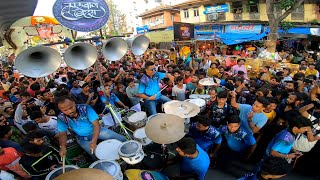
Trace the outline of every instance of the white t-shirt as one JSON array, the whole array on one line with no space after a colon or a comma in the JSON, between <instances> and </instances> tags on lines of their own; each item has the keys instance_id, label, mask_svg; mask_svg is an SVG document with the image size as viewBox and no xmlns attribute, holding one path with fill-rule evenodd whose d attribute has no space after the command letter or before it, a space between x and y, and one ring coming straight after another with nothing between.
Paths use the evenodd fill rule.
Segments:
<instances>
[{"instance_id":1,"label":"white t-shirt","mask_svg":"<svg viewBox=\"0 0 320 180\"><path fill-rule=\"evenodd\" d=\"M57 123L57 117L53 116L50 116L50 118L48 122L44 123L38 123L38 126L42 129L50 131L55 133L56 134L60 133L58 132Z\"/></svg>"},{"instance_id":2,"label":"white t-shirt","mask_svg":"<svg viewBox=\"0 0 320 180\"><path fill-rule=\"evenodd\" d=\"M186 90L186 84L183 84L183 88L182 89L178 88L178 86L176 85L173 87L172 92L172 96L175 96L176 98L176 100L183 101L186 99L186 92L185 94Z\"/></svg>"}]
</instances>

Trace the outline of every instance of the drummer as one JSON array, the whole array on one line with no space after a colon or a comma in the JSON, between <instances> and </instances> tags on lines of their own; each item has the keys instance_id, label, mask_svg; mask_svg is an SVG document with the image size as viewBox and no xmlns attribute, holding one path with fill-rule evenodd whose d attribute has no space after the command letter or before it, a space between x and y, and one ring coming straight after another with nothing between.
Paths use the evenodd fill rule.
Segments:
<instances>
[{"instance_id":1,"label":"drummer","mask_svg":"<svg viewBox=\"0 0 320 180\"><path fill-rule=\"evenodd\" d=\"M92 153L96 148L98 139L103 140L112 139L116 139L122 141L122 142L126 140L125 137L118 134L113 131L106 128L100 126L97 113L93 109L91 106L84 104L78 104L76 105L74 101L71 97L67 96L64 96L57 98L56 102L61 112L57 117L58 125L59 136L60 150L60 156L63 157L66 155L67 135L67 131L73 131L76 137L77 143L89 154L95 159L94 155Z\"/></svg>"},{"instance_id":2,"label":"drummer","mask_svg":"<svg viewBox=\"0 0 320 180\"><path fill-rule=\"evenodd\" d=\"M144 105L147 109L150 114L152 115L157 113L156 106L158 102L163 103L165 103L171 100L167 97L161 94L161 91L159 83L163 78L167 77L173 82L174 82L174 78L171 74L167 73L168 74L157 72L153 62L149 61L145 63L145 73L141 78L139 84L139 92L138 96L144 100Z\"/></svg>"}]
</instances>

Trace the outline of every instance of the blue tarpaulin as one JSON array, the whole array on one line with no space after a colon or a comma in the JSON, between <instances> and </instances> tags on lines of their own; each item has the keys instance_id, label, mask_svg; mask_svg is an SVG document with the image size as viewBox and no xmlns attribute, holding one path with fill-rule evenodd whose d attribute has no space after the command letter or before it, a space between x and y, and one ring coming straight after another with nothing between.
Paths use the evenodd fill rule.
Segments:
<instances>
[{"instance_id":1,"label":"blue tarpaulin","mask_svg":"<svg viewBox=\"0 0 320 180\"><path fill-rule=\"evenodd\" d=\"M229 33L217 34L217 38L219 38L224 44L228 45L232 45L241 43L245 42L250 41L260 40L261 39L267 35L265 31L264 33L258 34L251 33L247 34L243 34Z\"/></svg>"},{"instance_id":2,"label":"blue tarpaulin","mask_svg":"<svg viewBox=\"0 0 320 180\"><path fill-rule=\"evenodd\" d=\"M288 33L291 34L300 34L311 35L311 32L309 27L293 27L295 28L291 28L286 31L282 29L279 29L278 32L280 34ZM268 32L269 34L270 30L268 27L266 30L267 34Z\"/></svg>"}]
</instances>

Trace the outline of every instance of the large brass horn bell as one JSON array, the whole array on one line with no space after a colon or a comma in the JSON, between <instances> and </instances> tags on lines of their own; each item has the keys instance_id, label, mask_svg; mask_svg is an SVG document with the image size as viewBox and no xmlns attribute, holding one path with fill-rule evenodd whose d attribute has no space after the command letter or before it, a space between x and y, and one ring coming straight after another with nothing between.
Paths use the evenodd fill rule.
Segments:
<instances>
[{"instance_id":1,"label":"large brass horn bell","mask_svg":"<svg viewBox=\"0 0 320 180\"><path fill-rule=\"evenodd\" d=\"M147 36L143 35L142 35L132 38L127 39L127 42L129 47L134 55L141 55L147 50L149 46L150 40Z\"/></svg>"},{"instance_id":2,"label":"large brass horn bell","mask_svg":"<svg viewBox=\"0 0 320 180\"><path fill-rule=\"evenodd\" d=\"M21 73L25 75L26 76L34 78L44 77L49 75L55 72L60 66L62 58L61 57L60 53L54 49L50 47L42 46L36 46L27 49L21 52L17 57L14 64L16 69Z\"/></svg>"},{"instance_id":3,"label":"large brass horn bell","mask_svg":"<svg viewBox=\"0 0 320 180\"><path fill-rule=\"evenodd\" d=\"M77 70L81 70L86 69L90 67L96 62L97 58L97 50L93 45L86 43L76 43L69 47L64 54L64 60L67 65L72 68Z\"/></svg>"},{"instance_id":4,"label":"large brass horn bell","mask_svg":"<svg viewBox=\"0 0 320 180\"><path fill-rule=\"evenodd\" d=\"M126 53L128 48L127 42L123 39L118 37L114 38L112 38L108 40L103 42L103 45L102 52L105 58L110 61L117 61L121 59Z\"/></svg>"}]
</instances>

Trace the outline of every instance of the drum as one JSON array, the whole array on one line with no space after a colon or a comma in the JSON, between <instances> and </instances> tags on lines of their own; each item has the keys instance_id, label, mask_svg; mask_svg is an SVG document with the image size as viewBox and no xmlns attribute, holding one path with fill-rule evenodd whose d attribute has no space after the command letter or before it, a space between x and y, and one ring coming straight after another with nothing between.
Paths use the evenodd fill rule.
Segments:
<instances>
[{"instance_id":1,"label":"drum","mask_svg":"<svg viewBox=\"0 0 320 180\"><path fill-rule=\"evenodd\" d=\"M133 165L138 163L142 161L144 157L144 153L142 148L142 144L137 141L131 140L123 143L122 143L118 150L118 152L121 158L128 164L129 164Z\"/></svg>"},{"instance_id":2,"label":"drum","mask_svg":"<svg viewBox=\"0 0 320 180\"><path fill-rule=\"evenodd\" d=\"M128 124L133 128L131 129L135 130L137 129L145 126L147 121L147 116L146 112L142 111L141 112L137 112L128 117Z\"/></svg>"},{"instance_id":3,"label":"drum","mask_svg":"<svg viewBox=\"0 0 320 180\"><path fill-rule=\"evenodd\" d=\"M197 98L203 99L207 102L206 103L210 102L211 96L206 94L202 94L204 95L199 95L199 97Z\"/></svg>"},{"instance_id":4,"label":"drum","mask_svg":"<svg viewBox=\"0 0 320 180\"><path fill-rule=\"evenodd\" d=\"M77 140L70 138L72 139L68 139L67 144L66 163L68 165L75 165L81 168L87 168L92 162L90 155L84 151L82 147L75 141Z\"/></svg>"},{"instance_id":5,"label":"drum","mask_svg":"<svg viewBox=\"0 0 320 180\"><path fill-rule=\"evenodd\" d=\"M121 141L114 139L110 139L100 142L97 146L97 147L95 151L95 155L98 159L103 160L107 160L112 161L120 159L118 152L118 149L122 143Z\"/></svg>"},{"instance_id":6,"label":"drum","mask_svg":"<svg viewBox=\"0 0 320 180\"><path fill-rule=\"evenodd\" d=\"M150 144L152 142L146 135L145 131L145 127L141 128L140 128L135 131L134 131L133 135L136 140L140 142L143 146Z\"/></svg>"},{"instance_id":7,"label":"drum","mask_svg":"<svg viewBox=\"0 0 320 180\"><path fill-rule=\"evenodd\" d=\"M196 105L200 108L200 112L203 112L205 110L206 106L206 101L203 99L188 99L184 101L189 102L190 102Z\"/></svg>"},{"instance_id":8,"label":"drum","mask_svg":"<svg viewBox=\"0 0 320 180\"><path fill-rule=\"evenodd\" d=\"M197 94L192 94L188 97L191 99L196 99L201 98L199 96L201 95Z\"/></svg>"},{"instance_id":9,"label":"drum","mask_svg":"<svg viewBox=\"0 0 320 180\"><path fill-rule=\"evenodd\" d=\"M123 173L122 173L120 165L118 163L114 161L102 160L98 160L90 165L89 168L99 169L109 174L116 180L123 180Z\"/></svg>"},{"instance_id":10,"label":"drum","mask_svg":"<svg viewBox=\"0 0 320 180\"><path fill-rule=\"evenodd\" d=\"M56 178L62 174L63 174L62 167L58 167L60 168L57 168L52 171L46 176L45 180L52 180ZM70 165L66 165L65 168L65 172L71 171L75 169L79 169L79 167L78 166Z\"/></svg>"}]
</instances>

